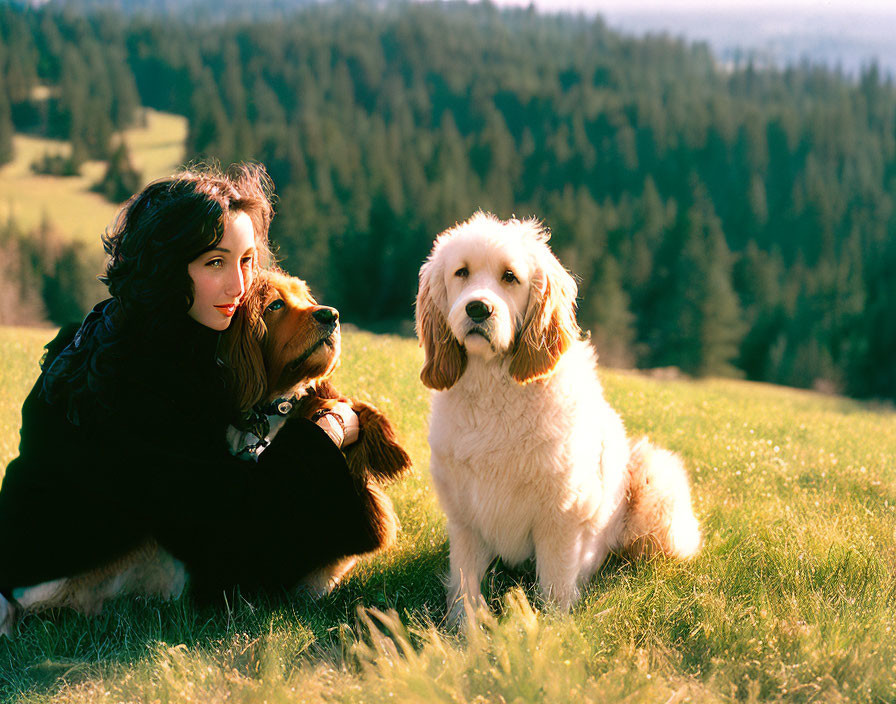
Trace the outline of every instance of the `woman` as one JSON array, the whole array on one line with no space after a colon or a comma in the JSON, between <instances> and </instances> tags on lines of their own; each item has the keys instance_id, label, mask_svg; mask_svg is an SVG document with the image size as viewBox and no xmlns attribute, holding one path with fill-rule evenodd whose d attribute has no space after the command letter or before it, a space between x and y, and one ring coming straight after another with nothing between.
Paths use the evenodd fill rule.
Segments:
<instances>
[{"instance_id":1,"label":"woman","mask_svg":"<svg viewBox=\"0 0 896 704\"><path fill-rule=\"evenodd\" d=\"M230 457L225 442L225 428L233 413L217 343L252 281L255 268L268 256L267 235L272 213L269 180L261 166L240 166L225 174L188 172L149 185L126 204L103 244L110 258L104 278L112 297L96 306L78 329L63 329L48 346L41 374L24 405L19 456L8 465L0 493L0 592L9 598L16 587L28 586L91 569L119 556L151 537L186 564L197 597L207 598L237 584L247 589L290 586L305 572L341 557L306 536L320 527L314 518L291 511L296 496L343 493L352 480L338 446L319 426L299 418L288 423L256 464ZM371 549L350 536L364 533L343 520L326 528L346 555ZM355 437L357 420L345 406L340 414ZM347 506L343 516L363 515Z\"/></svg>"}]
</instances>

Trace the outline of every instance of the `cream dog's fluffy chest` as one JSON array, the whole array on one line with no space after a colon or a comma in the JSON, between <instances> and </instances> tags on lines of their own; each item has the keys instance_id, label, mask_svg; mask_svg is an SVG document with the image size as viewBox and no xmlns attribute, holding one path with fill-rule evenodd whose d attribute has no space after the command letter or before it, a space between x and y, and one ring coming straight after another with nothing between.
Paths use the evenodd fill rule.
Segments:
<instances>
[{"instance_id":1,"label":"cream dog's fluffy chest","mask_svg":"<svg viewBox=\"0 0 896 704\"><path fill-rule=\"evenodd\" d=\"M544 463L542 429L533 424L530 417L517 412L520 405L506 402L503 396L513 390L492 388L493 397L485 404L481 394L464 394L464 384L459 384L454 389L435 395L430 437L432 453L432 474L445 510L451 517L473 527L492 548L505 559L517 564L531 556L533 551L531 536L533 517L532 504L545 501L544 489L538 491L537 484L544 480L532 471L535 466ZM463 394L463 401L459 404L439 396ZM525 455L530 459L520 466L520 459ZM503 442L493 443L498 436Z\"/></svg>"},{"instance_id":2,"label":"cream dog's fluffy chest","mask_svg":"<svg viewBox=\"0 0 896 704\"><path fill-rule=\"evenodd\" d=\"M604 401L596 377L591 388L582 388L581 377L576 383L561 365L552 379L522 386L507 375L500 362L473 361L454 388L434 394L430 438L433 476L443 507L451 520L458 520L475 529L496 552L509 562L520 562L533 554L532 534L542 520L556 521L557 514L568 514L580 520L592 520L597 529L619 502L621 476L604 476L604 453L626 454L629 448L621 424ZM591 354L582 347L571 354L573 358ZM570 382L577 386L565 391Z\"/></svg>"}]
</instances>

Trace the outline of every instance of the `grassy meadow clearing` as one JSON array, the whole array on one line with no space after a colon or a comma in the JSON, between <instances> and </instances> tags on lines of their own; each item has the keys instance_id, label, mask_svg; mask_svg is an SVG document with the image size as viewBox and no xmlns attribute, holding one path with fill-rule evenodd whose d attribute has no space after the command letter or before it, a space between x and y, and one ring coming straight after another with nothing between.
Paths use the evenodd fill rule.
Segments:
<instances>
[{"instance_id":1,"label":"grassy meadow clearing","mask_svg":"<svg viewBox=\"0 0 896 704\"><path fill-rule=\"evenodd\" d=\"M18 134L13 137L15 158L0 168L0 219L5 221L12 217L23 231L31 231L46 220L67 238L99 247L99 237L117 214L120 207L89 189L102 178L106 170L106 162L90 161L83 163L79 177L62 177L34 174L30 164L48 154L67 156L71 150L70 142ZM144 108L138 125L125 131L121 136L126 143L134 165L141 172L144 183L169 174L183 161L183 146L187 132L187 121L184 117Z\"/></svg>"},{"instance_id":2,"label":"grassy meadow clearing","mask_svg":"<svg viewBox=\"0 0 896 704\"><path fill-rule=\"evenodd\" d=\"M59 611L24 618L15 641L0 641L0 678L4 700L31 702L576 702L682 702L687 701L896 702L896 414L894 410L812 393L729 380L665 381L603 369L606 392L633 435L645 434L685 456L706 541L702 554L690 562L609 560L570 615L552 613L536 598L534 570L513 571L501 566L489 574L487 591L495 614L465 636L446 628L442 576L448 568L444 520L428 481L426 433L428 394L417 378L423 355L412 340L348 331L336 384L344 391L376 403L392 417L415 463L414 476L389 489L404 526L396 549L365 560L332 596L316 602L301 593L288 600L234 604L230 610L198 611L188 601L119 600L94 619ZM37 359L52 330L0 328L0 468L15 455L20 405L37 374Z\"/></svg>"}]
</instances>

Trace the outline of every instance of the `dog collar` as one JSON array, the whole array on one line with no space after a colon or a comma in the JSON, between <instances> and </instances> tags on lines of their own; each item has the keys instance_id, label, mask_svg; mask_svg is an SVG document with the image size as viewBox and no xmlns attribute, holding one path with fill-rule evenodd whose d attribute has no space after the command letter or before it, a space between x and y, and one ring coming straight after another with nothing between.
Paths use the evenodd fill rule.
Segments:
<instances>
[{"instance_id":1,"label":"dog collar","mask_svg":"<svg viewBox=\"0 0 896 704\"><path fill-rule=\"evenodd\" d=\"M267 416L287 416L292 410L299 400L299 395L294 395L289 397L280 397L259 408L259 412Z\"/></svg>"},{"instance_id":2,"label":"dog collar","mask_svg":"<svg viewBox=\"0 0 896 704\"><path fill-rule=\"evenodd\" d=\"M257 404L243 413L234 425L240 430L248 432L260 440L258 444L267 444L266 438L270 430L269 418L277 416L286 417L296 405L299 399L299 394L288 397L280 397L266 404Z\"/></svg>"}]
</instances>

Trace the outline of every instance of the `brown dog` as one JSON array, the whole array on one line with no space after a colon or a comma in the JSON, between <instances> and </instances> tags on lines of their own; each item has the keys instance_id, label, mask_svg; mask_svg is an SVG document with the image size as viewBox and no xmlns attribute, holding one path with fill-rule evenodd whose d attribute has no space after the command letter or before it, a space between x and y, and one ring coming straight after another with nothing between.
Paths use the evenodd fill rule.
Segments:
<instances>
[{"instance_id":1,"label":"brown dog","mask_svg":"<svg viewBox=\"0 0 896 704\"><path fill-rule=\"evenodd\" d=\"M234 388L242 391L236 403L241 408L255 408L244 414L243 423L227 432L233 453L257 457L287 418L296 415L317 420L337 403L348 403L359 418L359 438L344 450L357 492L362 498L368 534L374 536L378 551L394 543L398 528L397 514L380 483L398 478L411 467L410 458L398 443L391 425L384 415L371 405L339 395L327 380L339 364L340 336L337 310L316 304L305 282L278 271L262 273L260 283L240 308L222 342L223 354L228 362ZM182 564L151 540L110 564L85 573L30 587L18 595L18 608L31 612L54 607L70 607L87 614L98 613L107 599L132 593L169 599L179 597L187 578ZM357 561L358 555L342 558L324 568L311 571L301 582L317 596L327 594ZM314 540L326 540L326 533L314 536Z\"/></svg>"},{"instance_id":2,"label":"brown dog","mask_svg":"<svg viewBox=\"0 0 896 704\"><path fill-rule=\"evenodd\" d=\"M288 417L295 416L317 419L338 403L347 403L358 417L360 428L358 440L345 448L344 452L358 492L364 502L365 520L380 550L394 543L398 527L397 516L381 485L402 475L411 465L410 458L398 443L391 425L384 415L372 405L340 395L327 380L338 365L340 353L339 315L335 309L317 304L304 281L277 271L266 272L228 330L224 353L235 376L231 386L244 392L239 400L242 407L251 406L255 411L244 417L244 423L227 434L234 454L262 452ZM317 593L327 593L356 562L358 557L352 555L308 576L303 583Z\"/></svg>"}]
</instances>

